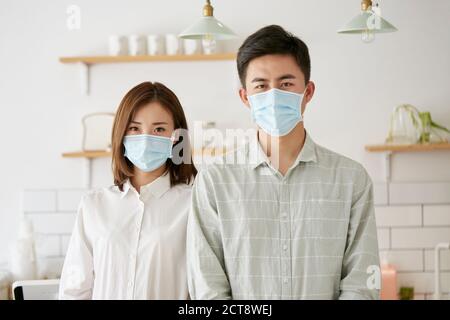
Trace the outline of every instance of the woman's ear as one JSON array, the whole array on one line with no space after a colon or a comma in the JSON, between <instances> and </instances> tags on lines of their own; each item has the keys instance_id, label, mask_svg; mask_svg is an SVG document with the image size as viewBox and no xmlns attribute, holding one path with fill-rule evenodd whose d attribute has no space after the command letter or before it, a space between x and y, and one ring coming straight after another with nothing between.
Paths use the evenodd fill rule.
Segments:
<instances>
[{"instance_id":1,"label":"woman's ear","mask_svg":"<svg viewBox=\"0 0 450 320\"><path fill-rule=\"evenodd\" d=\"M245 88L241 88L239 91L239 95L241 99L242 102L249 108L250 108L250 105L248 99L247 92Z\"/></svg>"}]
</instances>

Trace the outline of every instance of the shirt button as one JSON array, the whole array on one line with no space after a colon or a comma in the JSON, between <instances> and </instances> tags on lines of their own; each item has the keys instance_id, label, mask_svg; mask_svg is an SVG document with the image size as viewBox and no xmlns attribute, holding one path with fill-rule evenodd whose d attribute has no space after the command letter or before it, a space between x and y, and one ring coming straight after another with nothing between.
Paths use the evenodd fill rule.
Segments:
<instances>
[{"instance_id":1,"label":"shirt button","mask_svg":"<svg viewBox=\"0 0 450 320\"><path fill-rule=\"evenodd\" d=\"M283 212L281 215L281 216L283 219L287 218L287 213Z\"/></svg>"},{"instance_id":2,"label":"shirt button","mask_svg":"<svg viewBox=\"0 0 450 320\"><path fill-rule=\"evenodd\" d=\"M132 287L133 285L133 281L129 281L128 284L129 287Z\"/></svg>"},{"instance_id":3,"label":"shirt button","mask_svg":"<svg viewBox=\"0 0 450 320\"><path fill-rule=\"evenodd\" d=\"M287 250L287 248L288 248L286 244L283 245L283 250Z\"/></svg>"},{"instance_id":4,"label":"shirt button","mask_svg":"<svg viewBox=\"0 0 450 320\"><path fill-rule=\"evenodd\" d=\"M284 278L284 283L287 284L288 283L288 279L286 278Z\"/></svg>"}]
</instances>

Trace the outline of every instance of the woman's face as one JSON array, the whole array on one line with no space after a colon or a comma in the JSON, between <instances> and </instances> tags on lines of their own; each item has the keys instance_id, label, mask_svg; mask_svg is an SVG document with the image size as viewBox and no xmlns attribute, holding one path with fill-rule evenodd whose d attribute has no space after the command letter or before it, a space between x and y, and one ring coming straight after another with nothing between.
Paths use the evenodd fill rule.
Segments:
<instances>
[{"instance_id":1,"label":"woman's face","mask_svg":"<svg viewBox=\"0 0 450 320\"><path fill-rule=\"evenodd\" d=\"M145 134L161 136L168 137L170 138L174 130L175 131L173 118L170 112L165 109L159 102L152 102L139 108L135 113L134 118L133 117L127 127L126 135L134 135Z\"/></svg>"}]
</instances>

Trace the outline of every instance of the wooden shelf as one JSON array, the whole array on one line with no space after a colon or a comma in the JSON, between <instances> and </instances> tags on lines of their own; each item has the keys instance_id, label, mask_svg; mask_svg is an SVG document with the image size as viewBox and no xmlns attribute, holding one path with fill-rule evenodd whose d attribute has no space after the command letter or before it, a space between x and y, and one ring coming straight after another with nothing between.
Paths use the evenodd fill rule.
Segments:
<instances>
[{"instance_id":1,"label":"wooden shelf","mask_svg":"<svg viewBox=\"0 0 450 320\"><path fill-rule=\"evenodd\" d=\"M368 152L424 152L442 150L450 150L450 143L431 143L429 144L421 144L399 145L392 145L388 144L376 145L366 145L365 148Z\"/></svg>"},{"instance_id":2,"label":"wooden shelf","mask_svg":"<svg viewBox=\"0 0 450 320\"><path fill-rule=\"evenodd\" d=\"M129 56L125 55L121 56L84 56L64 57L60 57L59 60L62 63L82 63L88 65L106 63L123 63L146 62L164 62L187 61L204 61L227 60L236 60L236 53L218 53L208 55L204 54L184 55L155 55Z\"/></svg>"},{"instance_id":3,"label":"wooden shelf","mask_svg":"<svg viewBox=\"0 0 450 320\"><path fill-rule=\"evenodd\" d=\"M79 66L80 74L80 85L82 93L89 96L90 86L90 68L92 65L99 64L125 63L150 62L165 62L188 61L206 61L235 60L237 55L236 53L217 53L208 55L204 54L184 55L157 55L153 56L149 55L135 56L129 56L125 55L121 56L84 56L62 57L58 58L60 62L66 64L75 64Z\"/></svg>"},{"instance_id":4,"label":"wooden shelf","mask_svg":"<svg viewBox=\"0 0 450 320\"><path fill-rule=\"evenodd\" d=\"M110 151L102 150L93 150L91 151L85 151L67 152L62 154L63 159L64 158L82 158L91 159L100 158L111 157L111 153ZM218 156L224 154L224 152L223 148L204 148L201 150L193 150L193 156L203 155L214 156Z\"/></svg>"},{"instance_id":5,"label":"wooden shelf","mask_svg":"<svg viewBox=\"0 0 450 320\"><path fill-rule=\"evenodd\" d=\"M67 158L89 158L87 159L100 158L108 157L112 156L110 151L102 150L93 150L91 151L84 151L70 152L64 153L63 152L62 157Z\"/></svg>"}]
</instances>

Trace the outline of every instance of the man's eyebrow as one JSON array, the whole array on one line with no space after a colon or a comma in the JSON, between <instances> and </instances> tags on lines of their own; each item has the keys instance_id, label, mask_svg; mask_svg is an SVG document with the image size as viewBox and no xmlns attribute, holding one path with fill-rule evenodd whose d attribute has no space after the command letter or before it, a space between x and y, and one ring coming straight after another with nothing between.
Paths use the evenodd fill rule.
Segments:
<instances>
[{"instance_id":1,"label":"man's eyebrow","mask_svg":"<svg viewBox=\"0 0 450 320\"><path fill-rule=\"evenodd\" d=\"M290 74L286 74L278 78L278 81L289 79L296 79L296 77L294 75Z\"/></svg>"},{"instance_id":2,"label":"man's eyebrow","mask_svg":"<svg viewBox=\"0 0 450 320\"><path fill-rule=\"evenodd\" d=\"M297 79L295 78L297 77L292 74L286 74L277 78L278 81L289 79ZM251 83L260 82L264 82L269 80L262 78L255 78L251 81Z\"/></svg>"},{"instance_id":3,"label":"man's eyebrow","mask_svg":"<svg viewBox=\"0 0 450 320\"><path fill-rule=\"evenodd\" d=\"M254 78L251 82L251 83L260 82L269 81L267 79L261 78Z\"/></svg>"}]
</instances>

